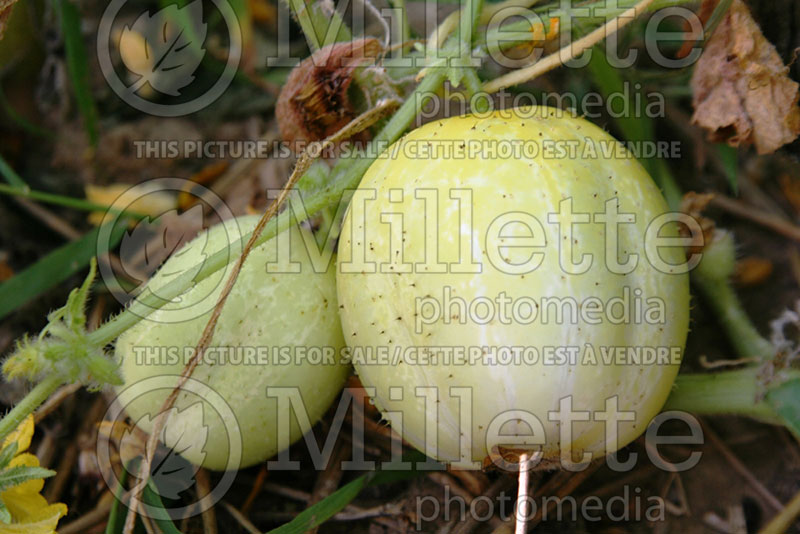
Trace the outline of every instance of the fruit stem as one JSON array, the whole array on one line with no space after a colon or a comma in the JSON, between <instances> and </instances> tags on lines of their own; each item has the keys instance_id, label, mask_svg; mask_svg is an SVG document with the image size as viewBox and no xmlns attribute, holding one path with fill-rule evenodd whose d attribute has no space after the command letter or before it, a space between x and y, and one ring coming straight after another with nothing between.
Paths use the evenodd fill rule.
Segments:
<instances>
[{"instance_id":1,"label":"fruit stem","mask_svg":"<svg viewBox=\"0 0 800 534\"><path fill-rule=\"evenodd\" d=\"M771 406L762 399L764 389L759 378L760 367L749 367L730 371L695 374L678 374L673 391L662 410L679 410L701 415L724 414L747 416L771 423L783 425L782 421ZM787 379L800 378L800 371L787 371Z\"/></svg>"},{"instance_id":2,"label":"fruit stem","mask_svg":"<svg viewBox=\"0 0 800 534\"><path fill-rule=\"evenodd\" d=\"M3 439L17 428L22 421L45 401L54 392L64 383L62 377L52 373L35 386L4 416L0 420L0 444Z\"/></svg>"},{"instance_id":3,"label":"fruit stem","mask_svg":"<svg viewBox=\"0 0 800 534\"><path fill-rule=\"evenodd\" d=\"M729 281L719 281L706 278L698 273L693 273L693 282L703 295L707 303L713 308L717 319L725 330L738 356L742 358L750 358L767 359L774 355L775 349L757 330L749 318Z\"/></svg>"},{"instance_id":4,"label":"fruit stem","mask_svg":"<svg viewBox=\"0 0 800 534\"><path fill-rule=\"evenodd\" d=\"M730 280L735 268L735 243L732 233L722 229L716 229L710 242L705 245L701 261L692 272L692 281L703 295L725 330L739 357L743 358L764 360L774 356L775 349L770 342L760 335L745 311L732 286Z\"/></svg>"},{"instance_id":5,"label":"fruit stem","mask_svg":"<svg viewBox=\"0 0 800 534\"><path fill-rule=\"evenodd\" d=\"M352 40L352 34L335 8L328 14L322 12L320 7L312 0L286 0L286 3L300 26L302 31L306 38L310 48L314 51L334 42Z\"/></svg>"}]
</instances>

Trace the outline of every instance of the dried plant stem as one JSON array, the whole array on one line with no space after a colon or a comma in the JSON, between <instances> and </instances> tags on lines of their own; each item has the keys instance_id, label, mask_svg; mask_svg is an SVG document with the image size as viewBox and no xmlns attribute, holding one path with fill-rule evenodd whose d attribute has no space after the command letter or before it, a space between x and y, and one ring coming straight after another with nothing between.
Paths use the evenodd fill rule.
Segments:
<instances>
[{"instance_id":1,"label":"dried plant stem","mask_svg":"<svg viewBox=\"0 0 800 534\"><path fill-rule=\"evenodd\" d=\"M59 407L62 402L81 388L83 384L77 383L69 384L60 387L39 406L34 413L35 422L38 423Z\"/></svg>"},{"instance_id":2,"label":"dried plant stem","mask_svg":"<svg viewBox=\"0 0 800 534\"><path fill-rule=\"evenodd\" d=\"M197 471L196 475L197 489L199 502L211 493L211 489L210 478L207 471L201 468ZM201 514L203 524L204 534L217 534L218 531L217 526L216 514L213 506L205 508Z\"/></svg>"},{"instance_id":3,"label":"dried plant stem","mask_svg":"<svg viewBox=\"0 0 800 534\"><path fill-rule=\"evenodd\" d=\"M703 427L704 433L736 472L747 481L750 486L761 496L763 500L777 511L782 511L784 506L756 477L739 459L706 423Z\"/></svg>"},{"instance_id":4,"label":"dried plant stem","mask_svg":"<svg viewBox=\"0 0 800 534\"><path fill-rule=\"evenodd\" d=\"M241 526L250 534L261 534L260 530L256 528L254 524L248 520L246 516L232 505L224 501L220 502L228 512L237 522Z\"/></svg>"},{"instance_id":5,"label":"dried plant stem","mask_svg":"<svg viewBox=\"0 0 800 534\"><path fill-rule=\"evenodd\" d=\"M525 452L520 455L519 460L518 488L517 501L517 508L515 530L515 534L525 534L531 509L531 503L529 494L530 488L530 476L531 470L527 465L530 457L529 453Z\"/></svg>"},{"instance_id":6,"label":"dried plant stem","mask_svg":"<svg viewBox=\"0 0 800 534\"><path fill-rule=\"evenodd\" d=\"M521 84L564 64L619 30L631 22L647 9L654 0L643 0L637 4L582 38L561 48L558 52L549 55L532 65L509 73L488 82L483 86L483 90L489 93L493 93L513 85Z\"/></svg>"},{"instance_id":7,"label":"dried plant stem","mask_svg":"<svg viewBox=\"0 0 800 534\"><path fill-rule=\"evenodd\" d=\"M741 201L721 195L715 195L711 202L712 205L720 208L729 213L748 220L772 230L786 237L795 241L800 241L800 227L788 221L784 217L758 209Z\"/></svg>"},{"instance_id":8,"label":"dried plant stem","mask_svg":"<svg viewBox=\"0 0 800 534\"><path fill-rule=\"evenodd\" d=\"M258 496L262 490L269 473L266 462L261 467L250 491L241 508L240 512L246 516Z\"/></svg>"},{"instance_id":9,"label":"dried plant stem","mask_svg":"<svg viewBox=\"0 0 800 534\"><path fill-rule=\"evenodd\" d=\"M108 516L114 501L113 493L107 490L100 498L96 506L90 511L71 522L63 526L59 527L58 532L62 534L79 534L87 532L94 526L101 522Z\"/></svg>"}]
</instances>

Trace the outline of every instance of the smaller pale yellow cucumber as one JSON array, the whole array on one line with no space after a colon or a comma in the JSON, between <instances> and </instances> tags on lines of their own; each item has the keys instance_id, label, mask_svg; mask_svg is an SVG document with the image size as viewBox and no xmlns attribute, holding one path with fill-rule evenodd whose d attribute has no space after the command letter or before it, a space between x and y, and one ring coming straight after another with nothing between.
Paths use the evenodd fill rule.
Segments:
<instances>
[{"instance_id":1,"label":"smaller pale yellow cucumber","mask_svg":"<svg viewBox=\"0 0 800 534\"><path fill-rule=\"evenodd\" d=\"M212 469L235 469L255 464L275 455L281 446L299 439L325 412L341 390L350 367L340 357L343 340L337 310L334 258L327 267L311 260L315 244L310 231L296 226L252 250L221 313L209 351L192 374L192 381L179 397L168 421L167 446L176 446L169 440L180 442L179 453L191 462ZM210 276L121 335L115 347L125 385L118 387L119 401L142 430L150 432L154 420L196 346L230 270L230 263L227 269ZM166 279L196 267L202 260L252 230L259 218L252 216L226 221L201 234L169 259L148 283L152 290L163 286ZM293 414L281 414L291 422L290 440L279 439L278 398L268 396L267 387L297 387L309 418L301 424Z\"/></svg>"}]
</instances>

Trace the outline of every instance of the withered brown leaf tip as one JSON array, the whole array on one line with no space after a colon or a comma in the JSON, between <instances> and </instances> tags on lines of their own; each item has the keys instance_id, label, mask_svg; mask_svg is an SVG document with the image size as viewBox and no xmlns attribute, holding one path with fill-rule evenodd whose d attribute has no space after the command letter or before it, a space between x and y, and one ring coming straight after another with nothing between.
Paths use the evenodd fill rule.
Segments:
<instances>
[{"instance_id":1,"label":"withered brown leaf tip","mask_svg":"<svg viewBox=\"0 0 800 534\"><path fill-rule=\"evenodd\" d=\"M380 42L372 37L346 42L335 43L321 48L294 68L280 94L276 106L276 115L283 140L296 150L299 144L321 140L336 132L356 117L357 113L348 95L355 69L360 66L375 62L382 50ZM362 132L359 136L363 137L366 133Z\"/></svg>"},{"instance_id":2,"label":"withered brown leaf tip","mask_svg":"<svg viewBox=\"0 0 800 534\"><path fill-rule=\"evenodd\" d=\"M785 144L792 142L800 133L800 109L798 105L800 85L789 78L787 70L775 48L763 35L744 2L734 0L725 16L706 45L705 49L695 67L692 80L694 114L692 121L709 131L711 139L716 142L725 141L734 146L753 143L759 154L772 153Z\"/></svg>"}]
</instances>

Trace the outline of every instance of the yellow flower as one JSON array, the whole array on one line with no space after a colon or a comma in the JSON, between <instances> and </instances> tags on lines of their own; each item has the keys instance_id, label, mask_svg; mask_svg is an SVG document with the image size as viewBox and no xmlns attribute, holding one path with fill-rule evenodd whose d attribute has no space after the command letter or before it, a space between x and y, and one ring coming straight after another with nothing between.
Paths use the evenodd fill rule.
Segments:
<instances>
[{"instance_id":1,"label":"yellow flower","mask_svg":"<svg viewBox=\"0 0 800 534\"><path fill-rule=\"evenodd\" d=\"M54 534L59 519L68 513L66 505L61 503L48 504L46 500L40 493L44 484L43 479L36 479L23 482L4 491L0 492L0 498L6 506L11 515L12 521L8 524L0 522L0 534ZM8 467L28 466L39 467L39 462L35 455L25 452L30 445L34 429L33 415L29 415L5 440L0 450L13 443L17 443L17 454L10 462Z\"/></svg>"},{"instance_id":2,"label":"yellow flower","mask_svg":"<svg viewBox=\"0 0 800 534\"><path fill-rule=\"evenodd\" d=\"M135 213L157 217L170 210L177 209L177 197L172 194L144 184L139 185L134 190L130 184L114 183L104 186L89 184L85 186L85 194L88 201L101 205L110 206L118 202L120 207ZM91 212L88 217L89 222L98 226L106 222L106 212Z\"/></svg>"}]
</instances>

